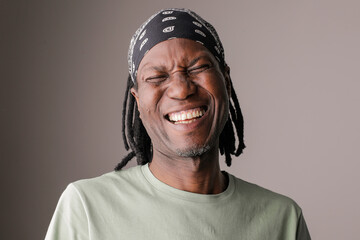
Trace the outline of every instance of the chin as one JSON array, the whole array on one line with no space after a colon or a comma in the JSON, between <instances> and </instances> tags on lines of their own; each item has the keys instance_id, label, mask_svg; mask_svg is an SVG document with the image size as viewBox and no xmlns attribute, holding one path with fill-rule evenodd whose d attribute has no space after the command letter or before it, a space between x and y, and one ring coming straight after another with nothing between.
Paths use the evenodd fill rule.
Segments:
<instances>
[{"instance_id":1,"label":"chin","mask_svg":"<svg viewBox=\"0 0 360 240\"><path fill-rule=\"evenodd\" d=\"M178 155L178 156L183 157L198 157L202 155L210 150L210 146L208 145L204 145L206 146L199 147L195 146L183 149L177 149L176 151Z\"/></svg>"},{"instance_id":2,"label":"chin","mask_svg":"<svg viewBox=\"0 0 360 240\"><path fill-rule=\"evenodd\" d=\"M177 148L176 151L177 155L181 157L189 157L187 158L193 157L197 157L201 156L209 151L215 147L218 146L217 140L218 138L217 134L211 134L212 137L206 141L202 143L191 142L193 143L191 144L189 144L190 142L188 138L187 146L184 146L180 148Z\"/></svg>"}]
</instances>

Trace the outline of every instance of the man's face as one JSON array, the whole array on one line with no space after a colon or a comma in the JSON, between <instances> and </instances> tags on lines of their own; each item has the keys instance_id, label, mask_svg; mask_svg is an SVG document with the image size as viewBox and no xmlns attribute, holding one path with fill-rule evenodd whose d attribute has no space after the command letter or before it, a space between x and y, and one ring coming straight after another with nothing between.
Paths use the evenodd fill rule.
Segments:
<instances>
[{"instance_id":1,"label":"man's face","mask_svg":"<svg viewBox=\"0 0 360 240\"><path fill-rule=\"evenodd\" d=\"M135 96L142 121L152 141L153 149L168 157L191 157L200 156L211 148L218 147L218 138L228 118L229 85L228 69L223 73L213 55L199 43L186 39L173 39L159 43L148 52L142 60L138 69L137 82L137 88L133 88L131 92Z\"/></svg>"}]
</instances>

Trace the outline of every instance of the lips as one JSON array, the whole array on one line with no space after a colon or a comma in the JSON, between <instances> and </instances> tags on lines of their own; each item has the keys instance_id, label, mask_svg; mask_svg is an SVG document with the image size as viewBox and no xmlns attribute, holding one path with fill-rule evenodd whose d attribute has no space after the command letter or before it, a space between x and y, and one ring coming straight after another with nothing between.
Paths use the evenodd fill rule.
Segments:
<instances>
[{"instance_id":1,"label":"lips","mask_svg":"<svg viewBox=\"0 0 360 240\"><path fill-rule=\"evenodd\" d=\"M169 121L175 124L188 124L197 120L202 117L205 113L206 112L206 108L204 107L199 107L191 109L175 112L169 113L166 117Z\"/></svg>"}]
</instances>

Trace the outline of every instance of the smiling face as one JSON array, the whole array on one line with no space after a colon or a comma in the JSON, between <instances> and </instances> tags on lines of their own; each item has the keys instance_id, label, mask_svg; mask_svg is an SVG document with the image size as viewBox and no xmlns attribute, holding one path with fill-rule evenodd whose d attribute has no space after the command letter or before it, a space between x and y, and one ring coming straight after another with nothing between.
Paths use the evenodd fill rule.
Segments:
<instances>
[{"instance_id":1,"label":"smiling face","mask_svg":"<svg viewBox=\"0 0 360 240\"><path fill-rule=\"evenodd\" d=\"M163 156L172 157L194 157L199 156L212 148L218 148L218 138L228 118L229 100L228 94L230 87L228 68L222 71L213 55L199 43L186 39L172 39L160 43L153 47L144 57L139 65L136 88L132 88L131 92L135 97L143 124L152 141L154 155L159 153Z\"/></svg>"}]
</instances>

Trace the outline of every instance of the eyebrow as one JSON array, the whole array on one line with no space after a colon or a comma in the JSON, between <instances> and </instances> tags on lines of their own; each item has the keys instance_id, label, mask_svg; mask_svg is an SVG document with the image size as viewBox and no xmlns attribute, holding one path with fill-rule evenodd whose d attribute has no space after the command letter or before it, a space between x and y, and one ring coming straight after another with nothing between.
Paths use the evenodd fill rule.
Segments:
<instances>
[{"instance_id":1,"label":"eyebrow","mask_svg":"<svg viewBox=\"0 0 360 240\"><path fill-rule=\"evenodd\" d=\"M204 58L204 56L198 56L198 57L194 59L191 61L190 60L189 67L191 67L197 63L201 58Z\"/></svg>"},{"instance_id":2,"label":"eyebrow","mask_svg":"<svg viewBox=\"0 0 360 240\"><path fill-rule=\"evenodd\" d=\"M195 65L199 60L204 59L211 62L212 63L213 63L210 57L206 55L201 55L195 58L196 59L191 60L188 67L191 67Z\"/></svg>"},{"instance_id":3,"label":"eyebrow","mask_svg":"<svg viewBox=\"0 0 360 240\"><path fill-rule=\"evenodd\" d=\"M152 63L151 62L147 62L142 68L143 73L145 71L153 70L161 72L162 71L164 71L165 67L161 66L146 66ZM210 61L212 60L207 56L205 55L201 55L191 60L187 67L183 66L181 66L179 67L185 68L194 66L200 59L204 59Z\"/></svg>"},{"instance_id":4,"label":"eyebrow","mask_svg":"<svg viewBox=\"0 0 360 240\"><path fill-rule=\"evenodd\" d=\"M141 70L142 72L145 71L154 70L159 71L163 71L164 67L153 66L149 64L152 64L150 63L152 62L149 62L147 63L143 66ZM148 65L149 65L150 65L149 67Z\"/></svg>"}]
</instances>

